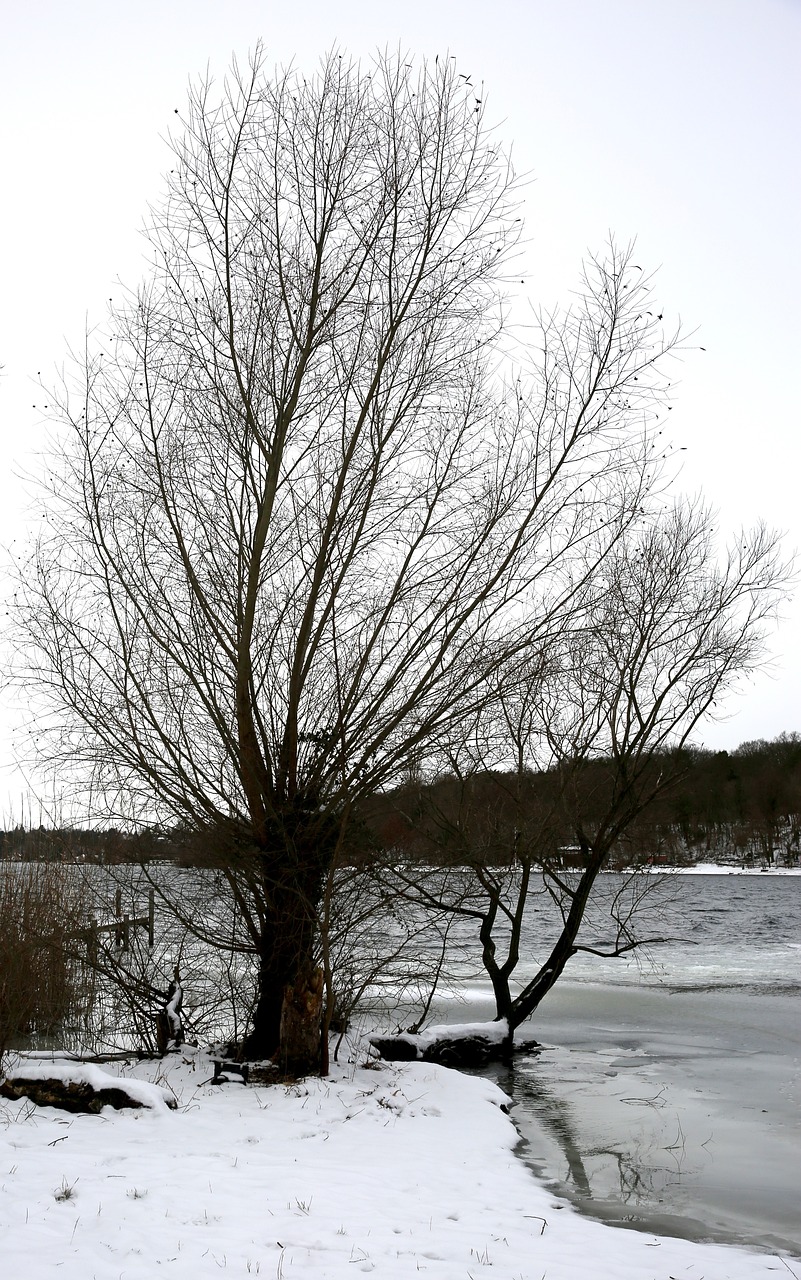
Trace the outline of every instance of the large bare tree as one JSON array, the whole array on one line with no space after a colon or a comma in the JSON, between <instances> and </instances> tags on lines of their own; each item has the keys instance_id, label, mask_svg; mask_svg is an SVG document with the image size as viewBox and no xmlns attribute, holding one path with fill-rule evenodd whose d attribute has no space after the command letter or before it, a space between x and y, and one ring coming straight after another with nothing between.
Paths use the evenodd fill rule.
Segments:
<instances>
[{"instance_id":1,"label":"large bare tree","mask_svg":"<svg viewBox=\"0 0 801 1280\"><path fill-rule=\"evenodd\" d=\"M78 781L85 802L126 819L183 826L224 865L261 967L250 1053L280 1055L287 1066L311 1066L320 993L313 948L325 875L343 848L354 801L393 780L417 751L494 696L500 665L565 621L587 577L644 509L659 474L659 417L668 384L662 364L677 338L664 335L641 270L616 248L586 267L582 288L565 315L543 316L515 372L504 373L504 296L519 229L512 170L469 86L448 60L416 69L389 57L362 68L333 53L313 75L266 72L259 57L217 87L205 80L191 91L163 197L147 223L153 265L146 283L110 316L107 333L94 335L66 377L45 495L46 525L28 561L21 564L18 615L46 758Z\"/></svg>"}]
</instances>

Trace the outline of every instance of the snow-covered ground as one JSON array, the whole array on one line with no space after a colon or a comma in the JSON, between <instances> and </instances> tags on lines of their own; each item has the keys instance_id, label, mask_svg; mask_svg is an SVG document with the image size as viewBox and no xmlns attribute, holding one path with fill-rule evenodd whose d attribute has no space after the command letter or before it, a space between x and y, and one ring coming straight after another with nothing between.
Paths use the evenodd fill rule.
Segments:
<instances>
[{"instance_id":1,"label":"snow-covered ground","mask_svg":"<svg viewBox=\"0 0 801 1280\"><path fill-rule=\"evenodd\" d=\"M434 1280L697 1280L764 1280L801 1275L801 1264L783 1257L617 1230L583 1218L542 1188L515 1154L517 1131L501 1109L506 1096L490 1082L422 1063L335 1066L329 1079L308 1079L294 1085L210 1085L212 1068L206 1054L189 1050L162 1063L109 1066L103 1070L160 1084L175 1095L179 1110L104 1111L100 1116L72 1115L22 1102L0 1102L0 1274L4 1280L152 1280L153 1276L196 1277L343 1278L369 1272L390 1280L427 1274Z\"/></svg>"}]
</instances>

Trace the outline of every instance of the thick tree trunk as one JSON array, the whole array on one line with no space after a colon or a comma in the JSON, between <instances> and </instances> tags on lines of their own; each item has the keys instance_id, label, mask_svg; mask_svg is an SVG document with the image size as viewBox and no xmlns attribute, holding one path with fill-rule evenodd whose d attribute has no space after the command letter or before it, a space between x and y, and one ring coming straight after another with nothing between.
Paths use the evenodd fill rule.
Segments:
<instances>
[{"instance_id":1,"label":"thick tree trunk","mask_svg":"<svg viewBox=\"0 0 801 1280\"><path fill-rule=\"evenodd\" d=\"M285 1072L298 1075L320 1072L321 1062L322 975L316 960L318 913L329 844L316 814L306 830L297 822L277 856L262 855L261 906L263 919L256 1005L251 1032L244 1045L246 1057L251 1060L273 1059Z\"/></svg>"},{"instance_id":2,"label":"thick tree trunk","mask_svg":"<svg viewBox=\"0 0 801 1280\"><path fill-rule=\"evenodd\" d=\"M251 1060L273 1060L288 1074L310 1074L321 1069L321 1035L323 983L322 972L309 957L304 964L290 966L278 965L274 956L271 963L261 963L259 974L259 994L251 1031L245 1043L245 1056Z\"/></svg>"},{"instance_id":3,"label":"thick tree trunk","mask_svg":"<svg viewBox=\"0 0 801 1280\"><path fill-rule=\"evenodd\" d=\"M252 1060L272 1059L288 1072L307 1075L320 1069L322 986L314 959L314 921L312 911L284 910L272 922L262 937L262 953L259 959L258 992L252 1028L245 1044L245 1056Z\"/></svg>"},{"instance_id":4,"label":"thick tree trunk","mask_svg":"<svg viewBox=\"0 0 801 1280\"><path fill-rule=\"evenodd\" d=\"M244 1046L245 1057L252 1060L264 1060L273 1058L278 1051L280 1042L281 1015L284 990L287 984L286 975L267 957L261 956L259 962L257 999L253 1017L253 1024Z\"/></svg>"},{"instance_id":5,"label":"thick tree trunk","mask_svg":"<svg viewBox=\"0 0 801 1280\"><path fill-rule=\"evenodd\" d=\"M293 983L285 986L281 1019L278 1058L279 1067L286 1073L295 1075L306 1074L312 1069L321 1070L323 983L323 970L311 964L304 964L299 970Z\"/></svg>"}]
</instances>

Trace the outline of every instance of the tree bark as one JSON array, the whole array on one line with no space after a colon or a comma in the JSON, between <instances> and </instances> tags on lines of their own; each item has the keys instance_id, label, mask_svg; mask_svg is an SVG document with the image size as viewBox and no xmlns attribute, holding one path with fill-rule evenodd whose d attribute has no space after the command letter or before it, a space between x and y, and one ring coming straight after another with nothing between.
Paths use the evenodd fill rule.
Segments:
<instances>
[{"instance_id":1,"label":"tree bark","mask_svg":"<svg viewBox=\"0 0 801 1280\"><path fill-rule=\"evenodd\" d=\"M316 948L318 913L334 832L332 823L322 823L316 814L305 819L295 806L285 819L283 848L275 855L262 854L260 884L262 926L259 957L258 994L252 1028L243 1048L249 1060L273 1059L286 1072L299 1075L320 1072L321 1063L322 976L317 963Z\"/></svg>"},{"instance_id":2,"label":"tree bark","mask_svg":"<svg viewBox=\"0 0 801 1280\"><path fill-rule=\"evenodd\" d=\"M299 969L294 982L285 986L280 1026L279 1068L287 1074L308 1074L311 1064L319 1071L321 1067L321 1030L323 995L323 972L321 968L312 964L304 963Z\"/></svg>"}]
</instances>

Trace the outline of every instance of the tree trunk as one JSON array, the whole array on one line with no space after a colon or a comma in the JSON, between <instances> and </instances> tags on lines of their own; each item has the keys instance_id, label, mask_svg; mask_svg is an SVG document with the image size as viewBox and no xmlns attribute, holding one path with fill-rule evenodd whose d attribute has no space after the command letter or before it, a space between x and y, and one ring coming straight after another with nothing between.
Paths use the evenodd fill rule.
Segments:
<instances>
[{"instance_id":1,"label":"tree trunk","mask_svg":"<svg viewBox=\"0 0 801 1280\"><path fill-rule=\"evenodd\" d=\"M251 1031L245 1043L245 1056L251 1060L274 1059L284 1070L297 1074L309 1074L320 1070L320 1030L322 999L322 988L313 954L314 932L311 921L297 912L284 912L263 934L258 976L258 993Z\"/></svg>"},{"instance_id":2,"label":"tree trunk","mask_svg":"<svg viewBox=\"0 0 801 1280\"><path fill-rule=\"evenodd\" d=\"M591 846L586 838L579 836L579 840L586 865L575 891L570 909L561 933L547 960L538 973L518 994L514 1000L508 1018L513 1031L532 1014L542 1000L557 982L568 962L576 952L576 941L593 886L605 862L612 842L610 838L595 847Z\"/></svg>"},{"instance_id":3,"label":"tree trunk","mask_svg":"<svg viewBox=\"0 0 801 1280\"><path fill-rule=\"evenodd\" d=\"M278 1059L280 1068L286 1073L295 1075L308 1074L310 1069L321 1070L321 1030L323 995L323 970L319 967L305 963L300 968L294 982L285 987L281 1017Z\"/></svg>"},{"instance_id":4,"label":"tree trunk","mask_svg":"<svg viewBox=\"0 0 801 1280\"><path fill-rule=\"evenodd\" d=\"M257 996L252 1029L244 1044L245 1056L251 1060L273 1059L286 1072L298 1075L320 1072L321 1062L322 975L317 964L316 945L319 906L326 863L327 843L317 821L306 832L296 829L277 856L262 855L261 894L262 927Z\"/></svg>"},{"instance_id":5,"label":"tree trunk","mask_svg":"<svg viewBox=\"0 0 801 1280\"><path fill-rule=\"evenodd\" d=\"M262 1060L271 1059L278 1052L280 1040L281 1014L286 978L271 962L272 958L262 955L259 960L257 1000L251 1030L245 1041L244 1052L247 1058L253 1060Z\"/></svg>"}]
</instances>

